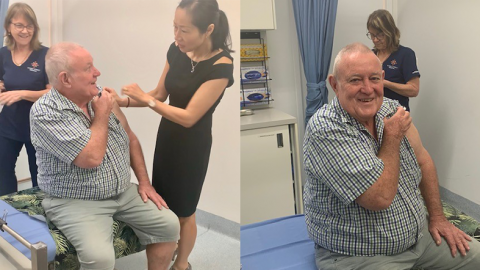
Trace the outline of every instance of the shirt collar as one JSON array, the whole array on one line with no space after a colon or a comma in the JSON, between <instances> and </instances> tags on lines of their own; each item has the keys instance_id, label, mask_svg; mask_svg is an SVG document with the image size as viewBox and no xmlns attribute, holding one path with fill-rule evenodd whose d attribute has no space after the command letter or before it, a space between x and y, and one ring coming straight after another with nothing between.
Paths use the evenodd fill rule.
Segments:
<instances>
[{"instance_id":1,"label":"shirt collar","mask_svg":"<svg viewBox=\"0 0 480 270\"><path fill-rule=\"evenodd\" d=\"M83 113L83 111L79 106L69 99L67 98L59 92L58 91L58 90L53 87L50 90L53 100L55 100L57 105L59 109L64 110L72 110L76 112ZM91 100L87 105L90 114L93 118L94 113L92 108L91 105Z\"/></svg>"},{"instance_id":2,"label":"shirt collar","mask_svg":"<svg viewBox=\"0 0 480 270\"><path fill-rule=\"evenodd\" d=\"M390 117L397 111L392 109L394 104L388 99L384 97L381 108L379 110L375 115L375 124L378 136L381 137L380 133L383 133L383 129L384 125L383 120L386 117ZM355 127L361 130L366 130L366 128L357 120L346 111L340 104L337 97L334 97L331 103L333 109L339 113L342 122L349 123Z\"/></svg>"},{"instance_id":3,"label":"shirt collar","mask_svg":"<svg viewBox=\"0 0 480 270\"><path fill-rule=\"evenodd\" d=\"M332 101L332 105L333 109L339 113L341 121L345 123L349 123L359 129L365 129L365 127L357 120L352 116L341 106L337 97L335 96L333 100Z\"/></svg>"}]
</instances>

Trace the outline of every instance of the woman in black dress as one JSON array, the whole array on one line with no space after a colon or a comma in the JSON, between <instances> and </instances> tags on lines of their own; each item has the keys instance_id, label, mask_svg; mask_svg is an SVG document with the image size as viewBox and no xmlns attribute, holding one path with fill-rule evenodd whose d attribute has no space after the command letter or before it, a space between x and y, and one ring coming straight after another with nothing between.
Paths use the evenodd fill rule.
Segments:
<instances>
[{"instance_id":1,"label":"woman in black dress","mask_svg":"<svg viewBox=\"0 0 480 270\"><path fill-rule=\"evenodd\" d=\"M233 85L233 60L230 55L231 49L228 21L224 12L219 10L217 0L182 0L175 12L174 25L175 42L171 44L167 54L167 60L160 81L155 89L145 94L136 83L122 87L122 93L129 97L121 99L117 96L117 102L123 107L136 107L147 106L163 116L158 131L153 167L152 184L168 205L179 217L181 228L177 257L171 269L191 269L188 257L193 248L197 234L195 218L195 213L208 166L212 141L211 129L212 125L212 114L222 98L225 88ZM162 103L169 97L169 104Z\"/></svg>"}]
</instances>

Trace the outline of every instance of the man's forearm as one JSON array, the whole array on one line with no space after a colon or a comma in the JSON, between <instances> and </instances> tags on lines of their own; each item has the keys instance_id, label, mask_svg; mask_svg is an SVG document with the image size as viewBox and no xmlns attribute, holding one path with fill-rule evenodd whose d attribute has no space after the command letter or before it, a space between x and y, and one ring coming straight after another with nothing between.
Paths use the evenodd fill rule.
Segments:
<instances>
[{"instance_id":1,"label":"man's forearm","mask_svg":"<svg viewBox=\"0 0 480 270\"><path fill-rule=\"evenodd\" d=\"M136 176L139 183L140 184L146 183L150 184L143 154L140 143L135 135L131 136L130 137L130 154L131 166Z\"/></svg>"},{"instance_id":2,"label":"man's forearm","mask_svg":"<svg viewBox=\"0 0 480 270\"><path fill-rule=\"evenodd\" d=\"M94 118L90 127L91 132L91 136L89 141L82 151L78 155L73 162L77 166L83 168L93 168L99 166L103 160L106 153L107 142L108 136L108 116L103 116L99 114L98 116Z\"/></svg>"},{"instance_id":3,"label":"man's forearm","mask_svg":"<svg viewBox=\"0 0 480 270\"><path fill-rule=\"evenodd\" d=\"M435 166L433 161L428 153L428 157L423 165L421 165L422 179L419 188L420 186L421 193L424 199L430 218L435 217L444 217L443 210L440 198L438 179Z\"/></svg>"},{"instance_id":4,"label":"man's forearm","mask_svg":"<svg viewBox=\"0 0 480 270\"><path fill-rule=\"evenodd\" d=\"M363 207L375 211L382 210L388 208L395 196L398 189L400 158L399 150L400 146L398 139L391 137L384 137L382 144L377 156L384 162L384 169L382 174L372 186L355 200Z\"/></svg>"},{"instance_id":5,"label":"man's forearm","mask_svg":"<svg viewBox=\"0 0 480 270\"><path fill-rule=\"evenodd\" d=\"M382 188L378 191L380 195L386 198L391 201L393 201L393 199L397 193L398 189L399 174L400 162L400 143L398 140L391 138L384 138L382 145L379 151L378 156L384 163L384 170L377 182L382 182Z\"/></svg>"}]
</instances>

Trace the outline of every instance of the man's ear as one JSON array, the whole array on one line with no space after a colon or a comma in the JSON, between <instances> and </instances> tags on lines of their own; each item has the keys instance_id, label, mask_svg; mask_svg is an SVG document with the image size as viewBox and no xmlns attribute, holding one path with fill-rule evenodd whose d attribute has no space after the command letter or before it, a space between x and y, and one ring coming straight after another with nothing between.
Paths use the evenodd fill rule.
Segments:
<instances>
[{"instance_id":1,"label":"man's ear","mask_svg":"<svg viewBox=\"0 0 480 270\"><path fill-rule=\"evenodd\" d=\"M68 75L65 71L63 71L59 73L58 78L59 83L64 86L69 87L70 87L71 83L70 81L70 77Z\"/></svg>"},{"instance_id":2,"label":"man's ear","mask_svg":"<svg viewBox=\"0 0 480 270\"><path fill-rule=\"evenodd\" d=\"M328 79L328 81L335 93L336 95L337 93L337 86L338 84L336 78L332 75L334 74L329 74Z\"/></svg>"}]
</instances>

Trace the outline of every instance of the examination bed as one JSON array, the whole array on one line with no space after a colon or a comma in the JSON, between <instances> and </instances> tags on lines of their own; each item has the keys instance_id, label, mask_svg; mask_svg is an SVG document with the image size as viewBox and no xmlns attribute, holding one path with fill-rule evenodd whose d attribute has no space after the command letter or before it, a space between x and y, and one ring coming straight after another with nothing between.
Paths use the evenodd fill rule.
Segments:
<instances>
[{"instance_id":1,"label":"examination bed","mask_svg":"<svg viewBox=\"0 0 480 270\"><path fill-rule=\"evenodd\" d=\"M314 245L313 241L309 239L304 217L303 215L294 215L242 226L241 229L241 258L242 270L296 270L300 269L305 270L316 270ZM445 215L450 222L480 242L480 223L469 216L446 203L443 203L443 208Z\"/></svg>"},{"instance_id":2,"label":"examination bed","mask_svg":"<svg viewBox=\"0 0 480 270\"><path fill-rule=\"evenodd\" d=\"M78 269L79 265L75 250L62 233L50 222L45 222L45 215L41 202L46 194L37 187L21 191L0 197L0 217L2 217L5 209L7 226L22 237L28 242L34 246L33 252L23 244L16 239L6 230L4 232L0 231L0 236L32 261L32 269L42 270L47 269L44 265L44 262L48 262L48 269L58 269L63 270ZM142 250L144 248L140 244L138 239L132 229L124 223L119 221L114 221L113 226L114 238L113 242L117 258L125 256ZM46 251L42 248L38 249L44 243L47 247ZM41 266L33 265L37 263Z\"/></svg>"}]
</instances>

